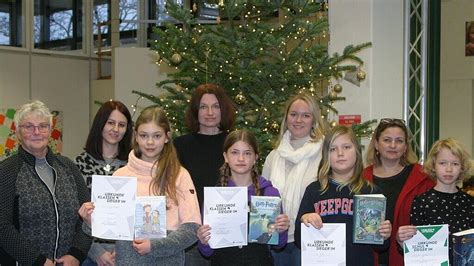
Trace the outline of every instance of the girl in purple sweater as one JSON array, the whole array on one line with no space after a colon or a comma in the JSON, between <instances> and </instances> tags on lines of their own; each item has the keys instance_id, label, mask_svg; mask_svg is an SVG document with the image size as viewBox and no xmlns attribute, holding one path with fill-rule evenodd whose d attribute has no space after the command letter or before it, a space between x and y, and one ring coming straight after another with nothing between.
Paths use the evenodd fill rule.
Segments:
<instances>
[{"instance_id":1,"label":"girl in purple sweater","mask_svg":"<svg viewBox=\"0 0 474 266\"><path fill-rule=\"evenodd\" d=\"M221 168L221 176L218 185L223 186L243 186L248 187L248 202L252 195L267 196L280 196L278 190L272 186L271 182L258 175L256 169L256 164L258 157L258 150L257 141L254 135L248 131L244 130L238 130L229 134L226 139L223 146L225 163ZM249 243L247 246L222 248L213 250L207 243L212 236L212 228L208 225L203 225L198 229L199 247L200 252L205 256L210 258L212 265L273 265L272 256L268 245L262 244ZM287 231L289 227L289 217L285 214L279 214L275 221L275 228L279 233L279 242L277 246L270 246L274 248L280 248L285 246L287 241Z\"/></svg>"}]
</instances>

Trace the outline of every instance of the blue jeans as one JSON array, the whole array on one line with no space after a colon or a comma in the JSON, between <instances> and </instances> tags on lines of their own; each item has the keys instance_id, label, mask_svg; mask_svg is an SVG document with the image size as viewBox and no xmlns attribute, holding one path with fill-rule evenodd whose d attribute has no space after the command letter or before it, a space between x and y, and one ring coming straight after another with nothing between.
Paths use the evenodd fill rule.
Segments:
<instances>
[{"instance_id":1,"label":"blue jeans","mask_svg":"<svg viewBox=\"0 0 474 266\"><path fill-rule=\"evenodd\" d=\"M301 251L298 247L297 249L296 245L292 242L286 245L283 249L276 251L272 250L272 253L274 261L274 265L277 266L300 266L301 264Z\"/></svg>"},{"instance_id":2,"label":"blue jeans","mask_svg":"<svg viewBox=\"0 0 474 266\"><path fill-rule=\"evenodd\" d=\"M93 260L88 257L82 262L81 266L97 266L97 263L93 261Z\"/></svg>"}]
</instances>

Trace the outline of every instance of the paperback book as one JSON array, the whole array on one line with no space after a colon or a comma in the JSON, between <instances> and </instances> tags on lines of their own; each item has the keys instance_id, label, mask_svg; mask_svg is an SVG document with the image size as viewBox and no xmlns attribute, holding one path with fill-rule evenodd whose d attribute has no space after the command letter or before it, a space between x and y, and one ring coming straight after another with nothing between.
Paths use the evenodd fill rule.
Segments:
<instances>
[{"instance_id":1,"label":"paperback book","mask_svg":"<svg viewBox=\"0 0 474 266\"><path fill-rule=\"evenodd\" d=\"M251 200L249 220L249 243L254 243L274 245L278 245L279 239L279 235L276 229L275 223L276 217L280 214L281 208L281 200L279 197L261 196L251 196Z\"/></svg>"},{"instance_id":2,"label":"paperback book","mask_svg":"<svg viewBox=\"0 0 474 266\"><path fill-rule=\"evenodd\" d=\"M147 197L137 197L135 203L135 225L134 229L135 235L135 239L153 239L166 237L166 201L165 196L149 196Z\"/></svg>"},{"instance_id":3,"label":"paperback book","mask_svg":"<svg viewBox=\"0 0 474 266\"><path fill-rule=\"evenodd\" d=\"M467 266L474 265L474 228L455 233L453 233L453 254L454 266Z\"/></svg>"},{"instance_id":4,"label":"paperback book","mask_svg":"<svg viewBox=\"0 0 474 266\"><path fill-rule=\"evenodd\" d=\"M386 206L386 197L382 194L365 194L361 195L355 195L354 198L353 232L353 242L363 244L383 244L384 240L378 230L382 222L385 218Z\"/></svg>"}]
</instances>

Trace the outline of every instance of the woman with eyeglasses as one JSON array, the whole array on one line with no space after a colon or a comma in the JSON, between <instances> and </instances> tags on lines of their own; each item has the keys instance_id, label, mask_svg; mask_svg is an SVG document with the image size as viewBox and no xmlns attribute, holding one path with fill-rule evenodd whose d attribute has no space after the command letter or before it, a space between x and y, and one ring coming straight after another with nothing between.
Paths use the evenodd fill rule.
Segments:
<instances>
[{"instance_id":1,"label":"woman with eyeglasses","mask_svg":"<svg viewBox=\"0 0 474 266\"><path fill-rule=\"evenodd\" d=\"M15 265L15 262L22 265L78 265L86 258L92 239L82 231L82 221L77 212L82 203L89 201L89 194L83 178L79 170L71 160L58 154L54 154L48 147L48 141L52 131L52 114L44 103L36 100L20 107L15 114L14 121L16 128L16 135L20 145L18 149L18 153L0 162L0 265Z\"/></svg>"},{"instance_id":2,"label":"woman with eyeglasses","mask_svg":"<svg viewBox=\"0 0 474 266\"><path fill-rule=\"evenodd\" d=\"M89 191L91 190L92 175L111 175L118 169L126 165L129 153L131 149L131 142L133 131L131 114L125 105L119 101L110 100L102 104L95 116L85 144L84 151L76 157L75 162L79 168L85 180ZM115 248L114 241L94 238L86 260L82 264L82 266L111 265L115 265Z\"/></svg>"},{"instance_id":3,"label":"woman with eyeglasses","mask_svg":"<svg viewBox=\"0 0 474 266\"><path fill-rule=\"evenodd\" d=\"M386 219L391 221L392 225L392 230L389 249L379 253L379 265L403 265L403 253L397 243L396 238L398 230L404 230L405 226L410 225L410 215L411 205L415 196L419 195L430 189L434 186L434 182L423 172L421 165L417 163L417 158L411 147L408 131L404 121L400 119L385 118L381 119L373 134L366 156L366 161L369 166L364 169L363 176L370 181L382 189L383 193L387 197L386 214Z\"/></svg>"}]
</instances>

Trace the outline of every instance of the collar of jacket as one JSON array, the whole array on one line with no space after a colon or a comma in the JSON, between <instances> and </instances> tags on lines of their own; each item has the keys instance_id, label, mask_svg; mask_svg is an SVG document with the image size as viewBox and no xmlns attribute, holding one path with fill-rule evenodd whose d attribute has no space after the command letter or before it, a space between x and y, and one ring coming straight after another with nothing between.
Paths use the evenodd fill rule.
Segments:
<instances>
[{"instance_id":1,"label":"collar of jacket","mask_svg":"<svg viewBox=\"0 0 474 266\"><path fill-rule=\"evenodd\" d=\"M34 167L36 162L36 157L28 152L20 145L18 149L18 153L22 160L26 162L30 165ZM51 165L51 163L54 157L54 155L49 147L47 148L48 150L46 156L47 163Z\"/></svg>"}]
</instances>

